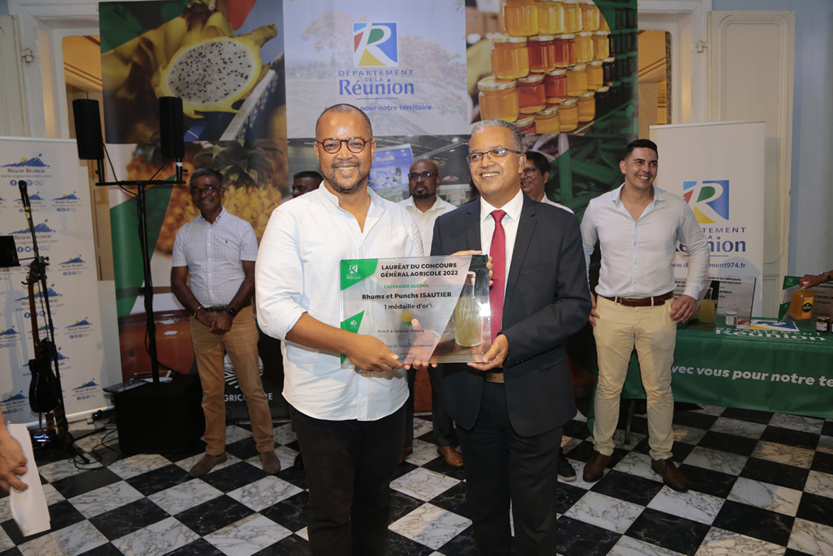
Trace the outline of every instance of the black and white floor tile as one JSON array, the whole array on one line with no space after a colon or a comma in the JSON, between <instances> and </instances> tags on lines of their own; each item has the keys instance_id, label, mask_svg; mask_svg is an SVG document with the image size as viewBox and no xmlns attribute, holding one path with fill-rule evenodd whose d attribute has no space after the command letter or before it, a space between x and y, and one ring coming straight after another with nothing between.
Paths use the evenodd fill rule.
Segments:
<instances>
[{"instance_id":1,"label":"black and white floor tile","mask_svg":"<svg viewBox=\"0 0 833 556\"><path fill-rule=\"evenodd\" d=\"M713 407L687 406L676 411L674 457L691 484L687 494L666 488L650 468L644 415L636 415L627 445L623 429L617 430L617 448L606 476L593 485L581 481L581 468L592 453L592 439L580 417L565 428L564 451L580 476L576 482L559 484L559 542L552 553L567 556L620 555L698 555L833 555L833 420ZM201 456L201 452L121 456L114 426L109 425L75 443L95 461L91 465L46 452L38 455L38 466L50 510L52 530L35 536L22 538L5 500L0 500L0 555L201 555L309 555L305 519L308 497L303 471L292 467L298 446L289 423L276 424L275 437L283 470L276 477L263 474L251 433L244 425L228 426L228 460L202 479L188 478L187 471ZM430 414L416 417L414 450L392 479L392 510L388 551L389 555L459 556L475 554L465 498L465 471L446 466L432 442Z\"/></svg>"}]
</instances>

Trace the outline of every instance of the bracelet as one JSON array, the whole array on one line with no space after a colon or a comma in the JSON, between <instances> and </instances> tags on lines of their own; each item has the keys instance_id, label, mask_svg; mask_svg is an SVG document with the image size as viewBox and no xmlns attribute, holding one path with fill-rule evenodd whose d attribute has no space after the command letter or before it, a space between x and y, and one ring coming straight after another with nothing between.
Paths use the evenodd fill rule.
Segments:
<instances>
[{"instance_id":1,"label":"bracelet","mask_svg":"<svg viewBox=\"0 0 833 556\"><path fill-rule=\"evenodd\" d=\"M825 277L824 282L830 281L832 277L831 276L829 271L824 273L823 273Z\"/></svg>"},{"instance_id":2,"label":"bracelet","mask_svg":"<svg viewBox=\"0 0 833 556\"><path fill-rule=\"evenodd\" d=\"M195 316L197 312L201 309L203 309L202 305L198 305L196 308L197 309L194 309L193 313Z\"/></svg>"}]
</instances>

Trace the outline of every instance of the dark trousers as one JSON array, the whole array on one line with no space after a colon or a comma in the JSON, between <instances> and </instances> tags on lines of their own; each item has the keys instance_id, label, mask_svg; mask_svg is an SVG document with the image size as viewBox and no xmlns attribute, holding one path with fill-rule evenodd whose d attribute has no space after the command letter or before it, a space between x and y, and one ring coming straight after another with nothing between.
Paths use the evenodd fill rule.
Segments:
<instances>
[{"instance_id":1,"label":"dark trousers","mask_svg":"<svg viewBox=\"0 0 833 556\"><path fill-rule=\"evenodd\" d=\"M456 445L458 442L454 428L454 423L452 419L444 409L441 401L440 394L442 390L442 383L443 369L441 364L436 367L429 367L428 370L431 387L433 433L436 444L441 447ZM413 444L414 434L413 420L414 414L414 387L416 375L416 369L411 368L407 373L409 392L409 397L406 403L405 432L404 447Z\"/></svg>"},{"instance_id":2,"label":"dark trousers","mask_svg":"<svg viewBox=\"0 0 833 556\"><path fill-rule=\"evenodd\" d=\"M308 527L311 551L315 556L384 556L389 514L389 485L398 462L404 429L404 406L392 414L376 421L330 421L311 418L290 405L290 413L303 458L310 498L308 517Z\"/></svg>"},{"instance_id":3,"label":"dark trousers","mask_svg":"<svg viewBox=\"0 0 833 556\"><path fill-rule=\"evenodd\" d=\"M511 552L512 543L509 516L511 498L515 534L514 553L520 556L552 556L556 550L556 510L557 464L562 432L561 427L533 437L520 437L513 429L509 421L504 385L485 383L480 413L474 428L470 430L458 429L466 472L467 486L467 505L472 519L476 547L480 555L508 556Z\"/></svg>"}]
</instances>

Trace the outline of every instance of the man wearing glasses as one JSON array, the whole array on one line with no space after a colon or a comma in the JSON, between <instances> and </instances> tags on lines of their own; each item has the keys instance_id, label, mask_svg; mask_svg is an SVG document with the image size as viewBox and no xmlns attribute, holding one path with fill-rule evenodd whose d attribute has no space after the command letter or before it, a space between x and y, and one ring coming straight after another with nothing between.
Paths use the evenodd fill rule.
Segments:
<instances>
[{"instance_id":1,"label":"man wearing glasses","mask_svg":"<svg viewBox=\"0 0 833 556\"><path fill-rule=\"evenodd\" d=\"M521 177L521 188L523 192L533 200L556 206L573 214L571 209L561 204L554 202L547 197L545 189L550 177L550 169L549 162L544 155L535 151L527 151L524 166Z\"/></svg>"},{"instance_id":2,"label":"man wearing glasses","mask_svg":"<svg viewBox=\"0 0 833 556\"><path fill-rule=\"evenodd\" d=\"M533 201L521 193L520 176L525 163L520 132L515 126L500 120L486 120L473 125L469 155L470 175L482 198L438 218L434 231L432 255L444 255L468 249L488 251L495 269L490 293L492 344L479 363L445 365L443 398L448 412L457 423L466 472L468 505L479 555L504 555L512 553L509 512L511 503L515 531L514 554L551 556L556 550L557 465L563 425L577 414L562 342L582 327L591 307L578 220L566 211Z\"/></svg>"},{"instance_id":3,"label":"man wearing glasses","mask_svg":"<svg viewBox=\"0 0 833 556\"><path fill-rule=\"evenodd\" d=\"M241 390L246 399L253 435L265 474L274 474L280 470L280 463L274 451L273 429L270 409L258 372L258 334L251 305L254 288L254 271L257 248L256 236L250 224L226 211L222 204L224 189L221 174L213 169L201 168L191 174L190 191L194 205L200 210L200 215L177 231L172 256L171 284L174 295L191 314L190 330L203 392L202 405L206 422L206 454L188 473L193 477L205 476L213 467L227 460L225 449L226 430L224 353L228 353Z\"/></svg>"},{"instance_id":4,"label":"man wearing glasses","mask_svg":"<svg viewBox=\"0 0 833 556\"><path fill-rule=\"evenodd\" d=\"M398 462L403 440L407 381L397 356L377 338L341 330L339 274L341 259L423 256L423 247L417 227L404 208L383 199L368 188L368 176L376 146L368 117L355 106L340 104L323 111L316 124L314 149L324 178L323 186L275 209L264 232L255 272L259 323L266 334L285 341L284 358L285 380L283 394L290 406L290 413L303 457L310 498L308 520L310 546L313 555L384 555L389 513L389 484ZM350 358L342 367L341 354Z\"/></svg>"},{"instance_id":5,"label":"man wearing glasses","mask_svg":"<svg viewBox=\"0 0 833 556\"><path fill-rule=\"evenodd\" d=\"M418 227L422 238L424 254L430 252L434 226L437 216L455 210L455 206L445 201L436 194L440 179L436 164L426 159L419 159L412 164L408 175L410 196L399 203L411 214ZM437 444L437 451L451 467L459 468L463 466L462 457L452 444L455 436L453 421L443 409L440 400L440 393L442 374L442 366L428 368L432 393L432 420L434 440ZM416 376L416 368L408 370L409 397L406 407L405 438L400 458L401 464L413 450L414 383Z\"/></svg>"}]
</instances>

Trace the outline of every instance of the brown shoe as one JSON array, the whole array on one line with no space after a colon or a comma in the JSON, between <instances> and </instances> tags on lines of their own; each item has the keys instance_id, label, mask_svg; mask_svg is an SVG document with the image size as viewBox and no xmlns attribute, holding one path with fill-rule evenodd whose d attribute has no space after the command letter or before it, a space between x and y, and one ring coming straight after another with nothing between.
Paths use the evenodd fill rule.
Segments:
<instances>
[{"instance_id":1,"label":"brown shoe","mask_svg":"<svg viewBox=\"0 0 833 556\"><path fill-rule=\"evenodd\" d=\"M405 462L407 456L413 453L413 444L402 447L399 462L400 465Z\"/></svg>"},{"instance_id":2,"label":"brown shoe","mask_svg":"<svg viewBox=\"0 0 833 556\"><path fill-rule=\"evenodd\" d=\"M205 475L213 468L217 465L226 461L227 457L225 452L216 456L208 454L204 455L191 469L188 474L192 477L201 477Z\"/></svg>"},{"instance_id":3,"label":"brown shoe","mask_svg":"<svg viewBox=\"0 0 833 556\"><path fill-rule=\"evenodd\" d=\"M670 458L661 460L652 460L651 468L660 475L663 479L664 484L676 491L681 492L685 492L689 489L685 478Z\"/></svg>"},{"instance_id":4,"label":"brown shoe","mask_svg":"<svg viewBox=\"0 0 833 556\"><path fill-rule=\"evenodd\" d=\"M611 458L611 455L604 455L596 451L594 451L593 455L585 465L583 472L583 480L586 482L595 482L604 476L604 470Z\"/></svg>"},{"instance_id":5,"label":"brown shoe","mask_svg":"<svg viewBox=\"0 0 833 556\"><path fill-rule=\"evenodd\" d=\"M274 450L271 450L267 452L260 453L260 457L263 472L268 475L272 475L278 473L281 469L281 464Z\"/></svg>"},{"instance_id":6,"label":"brown shoe","mask_svg":"<svg viewBox=\"0 0 833 556\"><path fill-rule=\"evenodd\" d=\"M463 468L463 459L460 453L452 446L438 446L437 451L438 454L443 456L447 464L452 467L459 468Z\"/></svg>"}]
</instances>

